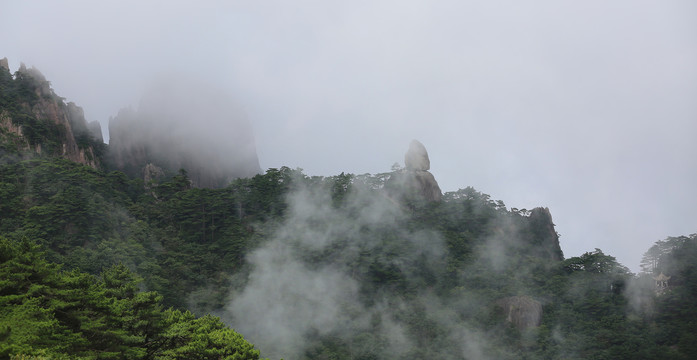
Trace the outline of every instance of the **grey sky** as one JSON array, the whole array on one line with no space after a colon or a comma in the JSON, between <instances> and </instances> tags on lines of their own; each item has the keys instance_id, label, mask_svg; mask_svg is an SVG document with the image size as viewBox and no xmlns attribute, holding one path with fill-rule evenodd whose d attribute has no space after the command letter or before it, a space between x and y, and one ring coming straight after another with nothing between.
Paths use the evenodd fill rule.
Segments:
<instances>
[{"instance_id":1,"label":"grey sky","mask_svg":"<svg viewBox=\"0 0 697 360\"><path fill-rule=\"evenodd\" d=\"M286 166L303 168L308 175L387 172L394 162L402 163L411 138L419 139L429 151L433 173L445 192L471 186L516 208L550 207L566 258L598 247L635 271L642 254L657 239L697 232L697 4L693 0L542 1L222 1L218 2L128 1L3 1L0 17L0 57L7 56L14 71L21 61L42 71L58 94L83 107L88 120L99 120L106 131L108 119L122 107L136 105L146 86L157 76L194 75L227 88L238 97L255 129L261 168Z\"/></svg>"}]
</instances>

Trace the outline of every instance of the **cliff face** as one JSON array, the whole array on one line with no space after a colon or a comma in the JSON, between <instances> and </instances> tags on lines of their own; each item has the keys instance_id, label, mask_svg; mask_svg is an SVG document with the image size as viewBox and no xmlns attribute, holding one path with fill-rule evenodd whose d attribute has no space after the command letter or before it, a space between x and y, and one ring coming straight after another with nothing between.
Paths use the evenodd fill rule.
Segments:
<instances>
[{"instance_id":1,"label":"cliff face","mask_svg":"<svg viewBox=\"0 0 697 360\"><path fill-rule=\"evenodd\" d=\"M539 207L532 210L529 217L528 230L533 236L534 251L537 256L555 261L563 261L563 253L560 246L559 240L559 236L555 229L550 210L546 208Z\"/></svg>"},{"instance_id":2,"label":"cliff face","mask_svg":"<svg viewBox=\"0 0 697 360\"><path fill-rule=\"evenodd\" d=\"M497 300L495 304L502 309L506 318L506 321L512 324L520 330L523 330L539 326L541 322L543 311L541 303L528 296L512 296Z\"/></svg>"},{"instance_id":3,"label":"cliff face","mask_svg":"<svg viewBox=\"0 0 697 360\"><path fill-rule=\"evenodd\" d=\"M235 178L254 176L261 172L256 151L252 130L243 113L232 105L231 99L212 87L189 81L189 82L172 82L156 87L142 99L138 110L124 109L114 118L110 119L109 126L110 139L108 156L111 166L132 176L150 178L148 168L156 167L171 175L181 169L185 169L195 186L213 188L224 186Z\"/></svg>"},{"instance_id":4,"label":"cliff face","mask_svg":"<svg viewBox=\"0 0 697 360\"><path fill-rule=\"evenodd\" d=\"M21 65L14 77L10 74L6 59L0 62L0 100L0 135L4 150L12 152L31 151L40 154L55 155L96 168L100 166L100 155L103 144L100 126L98 122L87 123L82 109L73 103L66 103L51 89L50 84L38 70Z\"/></svg>"}]
</instances>

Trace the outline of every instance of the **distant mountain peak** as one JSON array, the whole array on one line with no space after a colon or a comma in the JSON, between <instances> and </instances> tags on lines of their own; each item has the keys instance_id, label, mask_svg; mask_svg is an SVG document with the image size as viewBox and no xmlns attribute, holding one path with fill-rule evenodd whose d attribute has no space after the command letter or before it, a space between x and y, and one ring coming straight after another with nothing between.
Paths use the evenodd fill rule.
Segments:
<instances>
[{"instance_id":1,"label":"distant mountain peak","mask_svg":"<svg viewBox=\"0 0 697 360\"><path fill-rule=\"evenodd\" d=\"M133 176L141 176L147 165L156 166L168 173L175 173L184 167L195 186L212 188L224 186L235 178L254 176L261 172L251 125L245 115L223 91L198 80L169 79L154 87L143 97L137 110L125 109L109 121L110 138L109 155L112 166Z\"/></svg>"}]
</instances>

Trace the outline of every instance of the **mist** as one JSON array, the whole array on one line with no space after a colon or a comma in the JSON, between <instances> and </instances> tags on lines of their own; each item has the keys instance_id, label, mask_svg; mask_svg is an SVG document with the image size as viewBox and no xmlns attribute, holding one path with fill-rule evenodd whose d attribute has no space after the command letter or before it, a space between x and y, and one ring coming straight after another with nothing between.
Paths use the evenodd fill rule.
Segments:
<instances>
[{"instance_id":1,"label":"mist","mask_svg":"<svg viewBox=\"0 0 697 360\"><path fill-rule=\"evenodd\" d=\"M247 255L248 269L232 276L232 287L227 306L214 312L257 346L270 358L300 359L339 351L353 358L376 356L383 358L421 358L431 356L447 359L498 359L513 357L500 335L509 328L499 306L490 301L493 294L542 296L530 283L533 272L551 268L548 261L516 261L521 254L534 253L547 245L530 243L524 218L499 207L500 215L495 215L487 197L472 191L446 195L446 204L410 202L406 184L390 182L389 178L404 179L403 169L398 168L391 173L359 176L343 175L327 178L311 177L296 173L286 200L288 207L281 221L258 225L257 231L265 238L258 248ZM489 236L470 235L469 243L447 243L443 235L449 225L428 225L435 209L444 206L442 214L453 217L446 224L462 223L458 209L464 202L475 208L467 210L484 219L493 216L497 219L485 226L494 230ZM472 248L465 262L457 262L452 250ZM531 327L523 332L527 338L534 339L537 331ZM497 320L491 325L489 318Z\"/></svg>"},{"instance_id":2,"label":"mist","mask_svg":"<svg viewBox=\"0 0 697 360\"><path fill-rule=\"evenodd\" d=\"M413 339L396 319L398 313L406 311L417 302L396 298L387 291L366 288L360 281L368 274L368 260L411 273L417 261L428 269L444 266L444 246L442 238L435 232L409 229L403 208L384 194L379 195L364 185L353 186L341 206L335 207L331 188L326 183L312 186L301 185L288 196L288 213L282 224L275 228L269 241L247 257L252 269L245 286L230 295L231 301L222 316L234 327L245 334L272 358L300 358L311 349L313 342L326 337L338 338L356 352L371 350L389 357L406 356L411 350ZM427 282L421 274L406 273L408 286L426 286ZM367 344L361 344L361 332L365 338L377 328L378 338L362 339ZM375 297L368 299L365 292L377 292ZM426 306L429 301L417 301L422 306Z\"/></svg>"},{"instance_id":3,"label":"mist","mask_svg":"<svg viewBox=\"0 0 697 360\"><path fill-rule=\"evenodd\" d=\"M117 116L109 120L110 145L109 150L109 159L115 167L133 176L142 177L148 164L155 165L147 168L146 178L185 169L195 186L218 187L226 185L235 178L254 176L261 171L257 155L253 129L243 110L226 91L205 80L178 75L159 79L152 84L140 101L137 109L127 108L120 110Z\"/></svg>"},{"instance_id":4,"label":"mist","mask_svg":"<svg viewBox=\"0 0 697 360\"><path fill-rule=\"evenodd\" d=\"M589 1L574 4L545 1L520 3L508 2L356 2L344 4L309 1L296 2L169 4L131 2L7 2L0 17L0 30L4 35L0 47L14 69L21 61L39 68L53 84L56 92L84 108L87 121L97 120L107 130L108 120L129 104L136 108L141 95L158 74L183 74L211 79L231 93L243 107L254 129L261 168L300 167L312 175L378 173L401 156L400 145L416 137L429 144L435 175L446 192L472 185L516 208L549 207L555 215L565 254L576 254L600 247L637 272L642 250L664 236L692 233L697 205L684 199L696 198L697 168L694 161L697 108L697 10L693 1L622 1L615 2Z\"/></svg>"}]
</instances>

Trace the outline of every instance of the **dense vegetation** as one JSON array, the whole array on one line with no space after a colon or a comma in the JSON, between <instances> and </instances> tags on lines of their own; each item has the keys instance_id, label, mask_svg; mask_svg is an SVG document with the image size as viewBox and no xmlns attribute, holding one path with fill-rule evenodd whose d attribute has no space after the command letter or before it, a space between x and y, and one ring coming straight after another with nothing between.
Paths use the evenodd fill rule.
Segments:
<instances>
[{"instance_id":1,"label":"dense vegetation","mask_svg":"<svg viewBox=\"0 0 697 360\"><path fill-rule=\"evenodd\" d=\"M140 179L130 179L117 172L104 172L61 159L39 157L6 162L0 168L0 230L3 235L3 272L14 275L18 266L25 266L40 280L2 285L4 307L6 353L62 354L107 356L122 346L127 357L152 357L167 353L162 348L154 349L150 337L165 336L171 326L162 320L178 316L187 321L209 321L219 325L205 325L221 331L219 320L207 316L198 320L184 310L190 308L203 313L223 309L235 287L246 285L234 277L252 271L244 256L265 244L290 216L288 195L302 188L328 192L329 206L348 218L358 221L359 209L369 205L351 203L353 189L360 188L378 196L385 175L314 178L288 168L274 169L250 179L241 179L222 189L193 189L184 172L146 187ZM549 261L548 250L540 250L540 224L534 225L531 210L508 211L502 203L469 188L445 195L443 203L409 203L400 208L407 216L394 222L360 230L371 239L357 256L346 261L347 244L338 241L331 248L303 249L303 264L316 267L344 262L360 286L358 302L369 308L380 298L401 302L403 309L392 314L419 345L403 355L418 358L429 353L462 353L447 335L456 324L487 334L484 356L499 358L689 358L696 353L689 338L695 333L694 316L696 236L669 239L656 245L664 245L651 275L662 271L673 276L671 290L656 297L649 275L635 276L600 249L561 261ZM307 334L306 358L358 358L354 346L372 350L361 353L363 357L384 356L390 340L381 338L380 318L374 318L374 325L347 336L336 334ZM508 323L494 300L515 295L530 296L545 305L540 326L533 329L519 329ZM407 233L430 232L442 235L445 251L434 255L443 261L437 263L418 255L418 244L404 241L399 229L406 229ZM73 319L83 316L96 320L105 332L111 332L112 343L94 344L81 338L89 325ZM425 307L424 288L456 316L454 324L443 322ZM121 305L106 299L109 278L119 275L130 290L127 296L117 297ZM156 316L159 322L148 335L127 324L139 316ZM22 322L23 329L9 330L24 315L36 320ZM135 273L144 279L140 288L150 292L135 292ZM647 288L630 294L626 290L634 282ZM136 302L145 309L139 314L123 314L124 309L137 309ZM100 313L98 317L79 314L76 310ZM41 330L57 338L30 335ZM43 260L38 247L42 248L50 262ZM497 258L482 256L492 249ZM179 309L162 311L162 305ZM30 289L34 283L46 290ZM314 226L327 226L319 220Z\"/></svg>"},{"instance_id":2,"label":"dense vegetation","mask_svg":"<svg viewBox=\"0 0 697 360\"><path fill-rule=\"evenodd\" d=\"M15 241L0 238L0 356L27 354L48 358L93 359L136 359L191 359L195 358L258 359L260 353L240 335L225 326L218 318L207 316L197 319L189 312L170 309L164 311L160 303L162 297L154 292L139 292L137 278L126 266L119 264L105 270L97 277L75 270L62 270L60 265L46 261L38 246L27 240Z\"/></svg>"},{"instance_id":3,"label":"dense vegetation","mask_svg":"<svg viewBox=\"0 0 697 360\"><path fill-rule=\"evenodd\" d=\"M66 103L50 89L50 84L38 70L23 68L12 76L8 70L0 67L0 125L0 154L12 154L19 155L22 150L32 149L43 154L58 156L65 152L62 141L70 131L61 122L48 120L45 116L57 116L56 109L60 109L64 113L68 113ZM86 154L90 156L94 155L101 157L105 154L106 146L102 141L93 137L83 123L84 119L74 119L69 115L66 120L72 127L72 134L79 149L92 149ZM16 131L10 131L8 127L13 127Z\"/></svg>"},{"instance_id":4,"label":"dense vegetation","mask_svg":"<svg viewBox=\"0 0 697 360\"><path fill-rule=\"evenodd\" d=\"M599 249L564 259L548 209L511 209L470 187L445 194L440 202L422 202L416 196L390 197L392 173L314 177L283 167L215 189L193 188L185 170L149 182L107 169L95 169L53 156L51 152L35 154L20 145L23 140L5 131L0 138L0 358L14 358L257 359L260 352L227 325L239 330L267 356L306 359L440 358L445 359L691 359L697 356L694 337L697 332L697 235L667 238L648 249L638 276ZM20 77L0 79L1 113L18 116L34 98ZM656 289L653 278L661 273L671 276L668 286ZM31 145L51 142L49 133L30 139Z\"/></svg>"}]
</instances>

